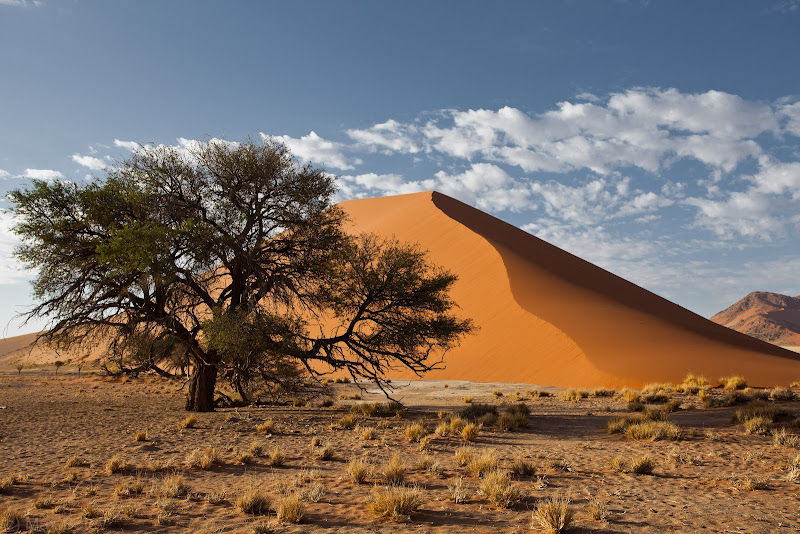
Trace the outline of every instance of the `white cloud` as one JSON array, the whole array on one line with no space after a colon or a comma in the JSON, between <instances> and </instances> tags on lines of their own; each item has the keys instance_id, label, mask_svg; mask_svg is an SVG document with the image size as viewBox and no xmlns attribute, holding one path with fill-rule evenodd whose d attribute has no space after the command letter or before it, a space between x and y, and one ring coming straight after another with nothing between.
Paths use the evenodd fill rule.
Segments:
<instances>
[{"instance_id":1,"label":"white cloud","mask_svg":"<svg viewBox=\"0 0 800 534\"><path fill-rule=\"evenodd\" d=\"M139 150L143 146L138 143L133 141L124 141L117 139L113 139L114 146L124 148L132 152Z\"/></svg>"},{"instance_id":2,"label":"white cloud","mask_svg":"<svg viewBox=\"0 0 800 534\"><path fill-rule=\"evenodd\" d=\"M62 178L65 176L60 172L55 170L37 169L26 168L22 176L26 178L45 180L53 180Z\"/></svg>"},{"instance_id":3,"label":"white cloud","mask_svg":"<svg viewBox=\"0 0 800 534\"><path fill-rule=\"evenodd\" d=\"M498 166L486 163L473 163L470 168L459 174L449 174L444 171L440 171L435 174L435 190L454 197L488 211L503 211L508 210L517 211L535 207L530 200L530 190L528 186L515 180Z\"/></svg>"},{"instance_id":4,"label":"white cloud","mask_svg":"<svg viewBox=\"0 0 800 534\"><path fill-rule=\"evenodd\" d=\"M371 149L380 148L387 149L394 152L415 154L421 150L420 146L414 141L413 137L418 131L414 125L402 124L393 120L388 120L386 122L374 125L367 129L351 129L346 131L347 135L361 144Z\"/></svg>"},{"instance_id":5,"label":"white cloud","mask_svg":"<svg viewBox=\"0 0 800 534\"><path fill-rule=\"evenodd\" d=\"M78 154L73 154L72 159L75 163L93 170L100 170L104 169L108 166L106 162L98 158L90 156L82 156Z\"/></svg>"},{"instance_id":6,"label":"white cloud","mask_svg":"<svg viewBox=\"0 0 800 534\"><path fill-rule=\"evenodd\" d=\"M795 102L795 103L783 105L780 109L780 112L783 117L787 119L785 127L786 132L790 133L796 136L800 136L800 102Z\"/></svg>"},{"instance_id":7,"label":"white cloud","mask_svg":"<svg viewBox=\"0 0 800 534\"><path fill-rule=\"evenodd\" d=\"M312 130L309 134L298 139L287 135L277 136L271 136L261 133L262 139L272 139L283 144L299 159L303 161L310 161L316 164L343 170L353 170L355 165L359 165L362 160L355 158L350 160L344 155L345 145L341 143L330 141L322 138Z\"/></svg>"},{"instance_id":8,"label":"white cloud","mask_svg":"<svg viewBox=\"0 0 800 534\"><path fill-rule=\"evenodd\" d=\"M0 285L18 284L30 278L33 272L28 270L24 270L22 264L17 261L13 254L13 249L21 243L17 236L11 231L14 225L13 214L8 211L0 210Z\"/></svg>"},{"instance_id":9,"label":"white cloud","mask_svg":"<svg viewBox=\"0 0 800 534\"><path fill-rule=\"evenodd\" d=\"M0 179L6 179L10 177L11 175L10 173L2 169L0 169Z\"/></svg>"},{"instance_id":10,"label":"white cloud","mask_svg":"<svg viewBox=\"0 0 800 534\"><path fill-rule=\"evenodd\" d=\"M29 8L27 7L39 7L43 5L43 2L36 0L0 0L0 5Z\"/></svg>"}]
</instances>

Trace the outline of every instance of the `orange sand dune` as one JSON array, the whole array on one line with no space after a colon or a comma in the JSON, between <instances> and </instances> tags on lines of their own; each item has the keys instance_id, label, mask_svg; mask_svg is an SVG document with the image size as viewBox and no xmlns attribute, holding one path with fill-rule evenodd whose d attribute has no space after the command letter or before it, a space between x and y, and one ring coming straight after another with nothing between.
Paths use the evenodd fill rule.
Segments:
<instances>
[{"instance_id":1,"label":"orange sand dune","mask_svg":"<svg viewBox=\"0 0 800 534\"><path fill-rule=\"evenodd\" d=\"M725 328L491 216L438 192L348 201L340 204L352 217L352 232L372 232L416 243L430 252L431 259L460 276L451 294L466 316L472 318L481 330L445 355L446 369L429 372L425 378L437 379L529 383L567 387L637 387L652 381L681 381L688 372L703 374L713 380L723 375L738 374L759 385L787 384L800 377L800 357L794 353ZM392 377L412 377L410 373L398 371Z\"/></svg>"}]
</instances>

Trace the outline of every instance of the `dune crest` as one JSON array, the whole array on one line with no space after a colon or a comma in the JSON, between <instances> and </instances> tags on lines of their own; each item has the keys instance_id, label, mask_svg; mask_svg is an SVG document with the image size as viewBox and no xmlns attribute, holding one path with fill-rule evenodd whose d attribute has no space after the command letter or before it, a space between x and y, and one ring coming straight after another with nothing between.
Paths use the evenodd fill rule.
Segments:
<instances>
[{"instance_id":1,"label":"dune crest","mask_svg":"<svg viewBox=\"0 0 800 534\"><path fill-rule=\"evenodd\" d=\"M346 201L339 205L352 216L352 232L371 232L417 243L429 252L432 260L460 276L451 294L466 316L472 318L481 330L445 355L446 369L429 372L425 378L501 382L517 382L568 387L637 387L652 381L680 381L688 371L707 375L712 380L727 374L742 374L755 384L785 384L800 377L800 359L796 354L727 329L500 220L436 191L397 196ZM401 370L391 376L405 379L411 375Z\"/></svg>"}]
</instances>

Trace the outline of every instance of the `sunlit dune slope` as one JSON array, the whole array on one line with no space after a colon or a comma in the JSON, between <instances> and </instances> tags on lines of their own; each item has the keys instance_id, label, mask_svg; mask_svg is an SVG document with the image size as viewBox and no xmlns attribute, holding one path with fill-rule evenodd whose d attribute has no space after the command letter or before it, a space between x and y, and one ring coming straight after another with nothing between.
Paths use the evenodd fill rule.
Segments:
<instances>
[{"instance_id":1,"label":"sunlit dune slope","mask_svg":"<svg viewBox=\"0 0 800 534\"><path fill-rule=\"evenodd\" d=\"M464 316L472 318L481 330L445 355L445 369L429 372L425 378L439 379L529 383L569 387L573 386L638 387L650 381L680 381L689 371L705 375L712 380L727 374L742 374L754 385L785 384L800 377L800 357L796 354L725 328L493 217L438 192L348 201L340 204L352 217L352 232L371 232L417 243L429 252L432 260L457 274L459 278L451 293ZM399 371L393 377L412 377L410 373Z\"/></svg>"}]
</instances>

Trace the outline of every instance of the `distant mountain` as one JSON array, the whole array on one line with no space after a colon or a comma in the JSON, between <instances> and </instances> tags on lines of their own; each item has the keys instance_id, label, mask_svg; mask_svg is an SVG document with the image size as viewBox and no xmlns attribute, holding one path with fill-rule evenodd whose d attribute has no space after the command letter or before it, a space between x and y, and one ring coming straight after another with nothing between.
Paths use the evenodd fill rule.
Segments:
<instances>
[{"instance_id":1,"label":"distant mountain","mask_svg":"<svg viewBox=\"0 0 800 534\"><path fill-rule=\"evenodd\" d=\"M731 306L711 317L712 321L756 338L781 346L800 346L800 296L795 297L769 292L752 292Z\"/></svg>"}]
</instances>

